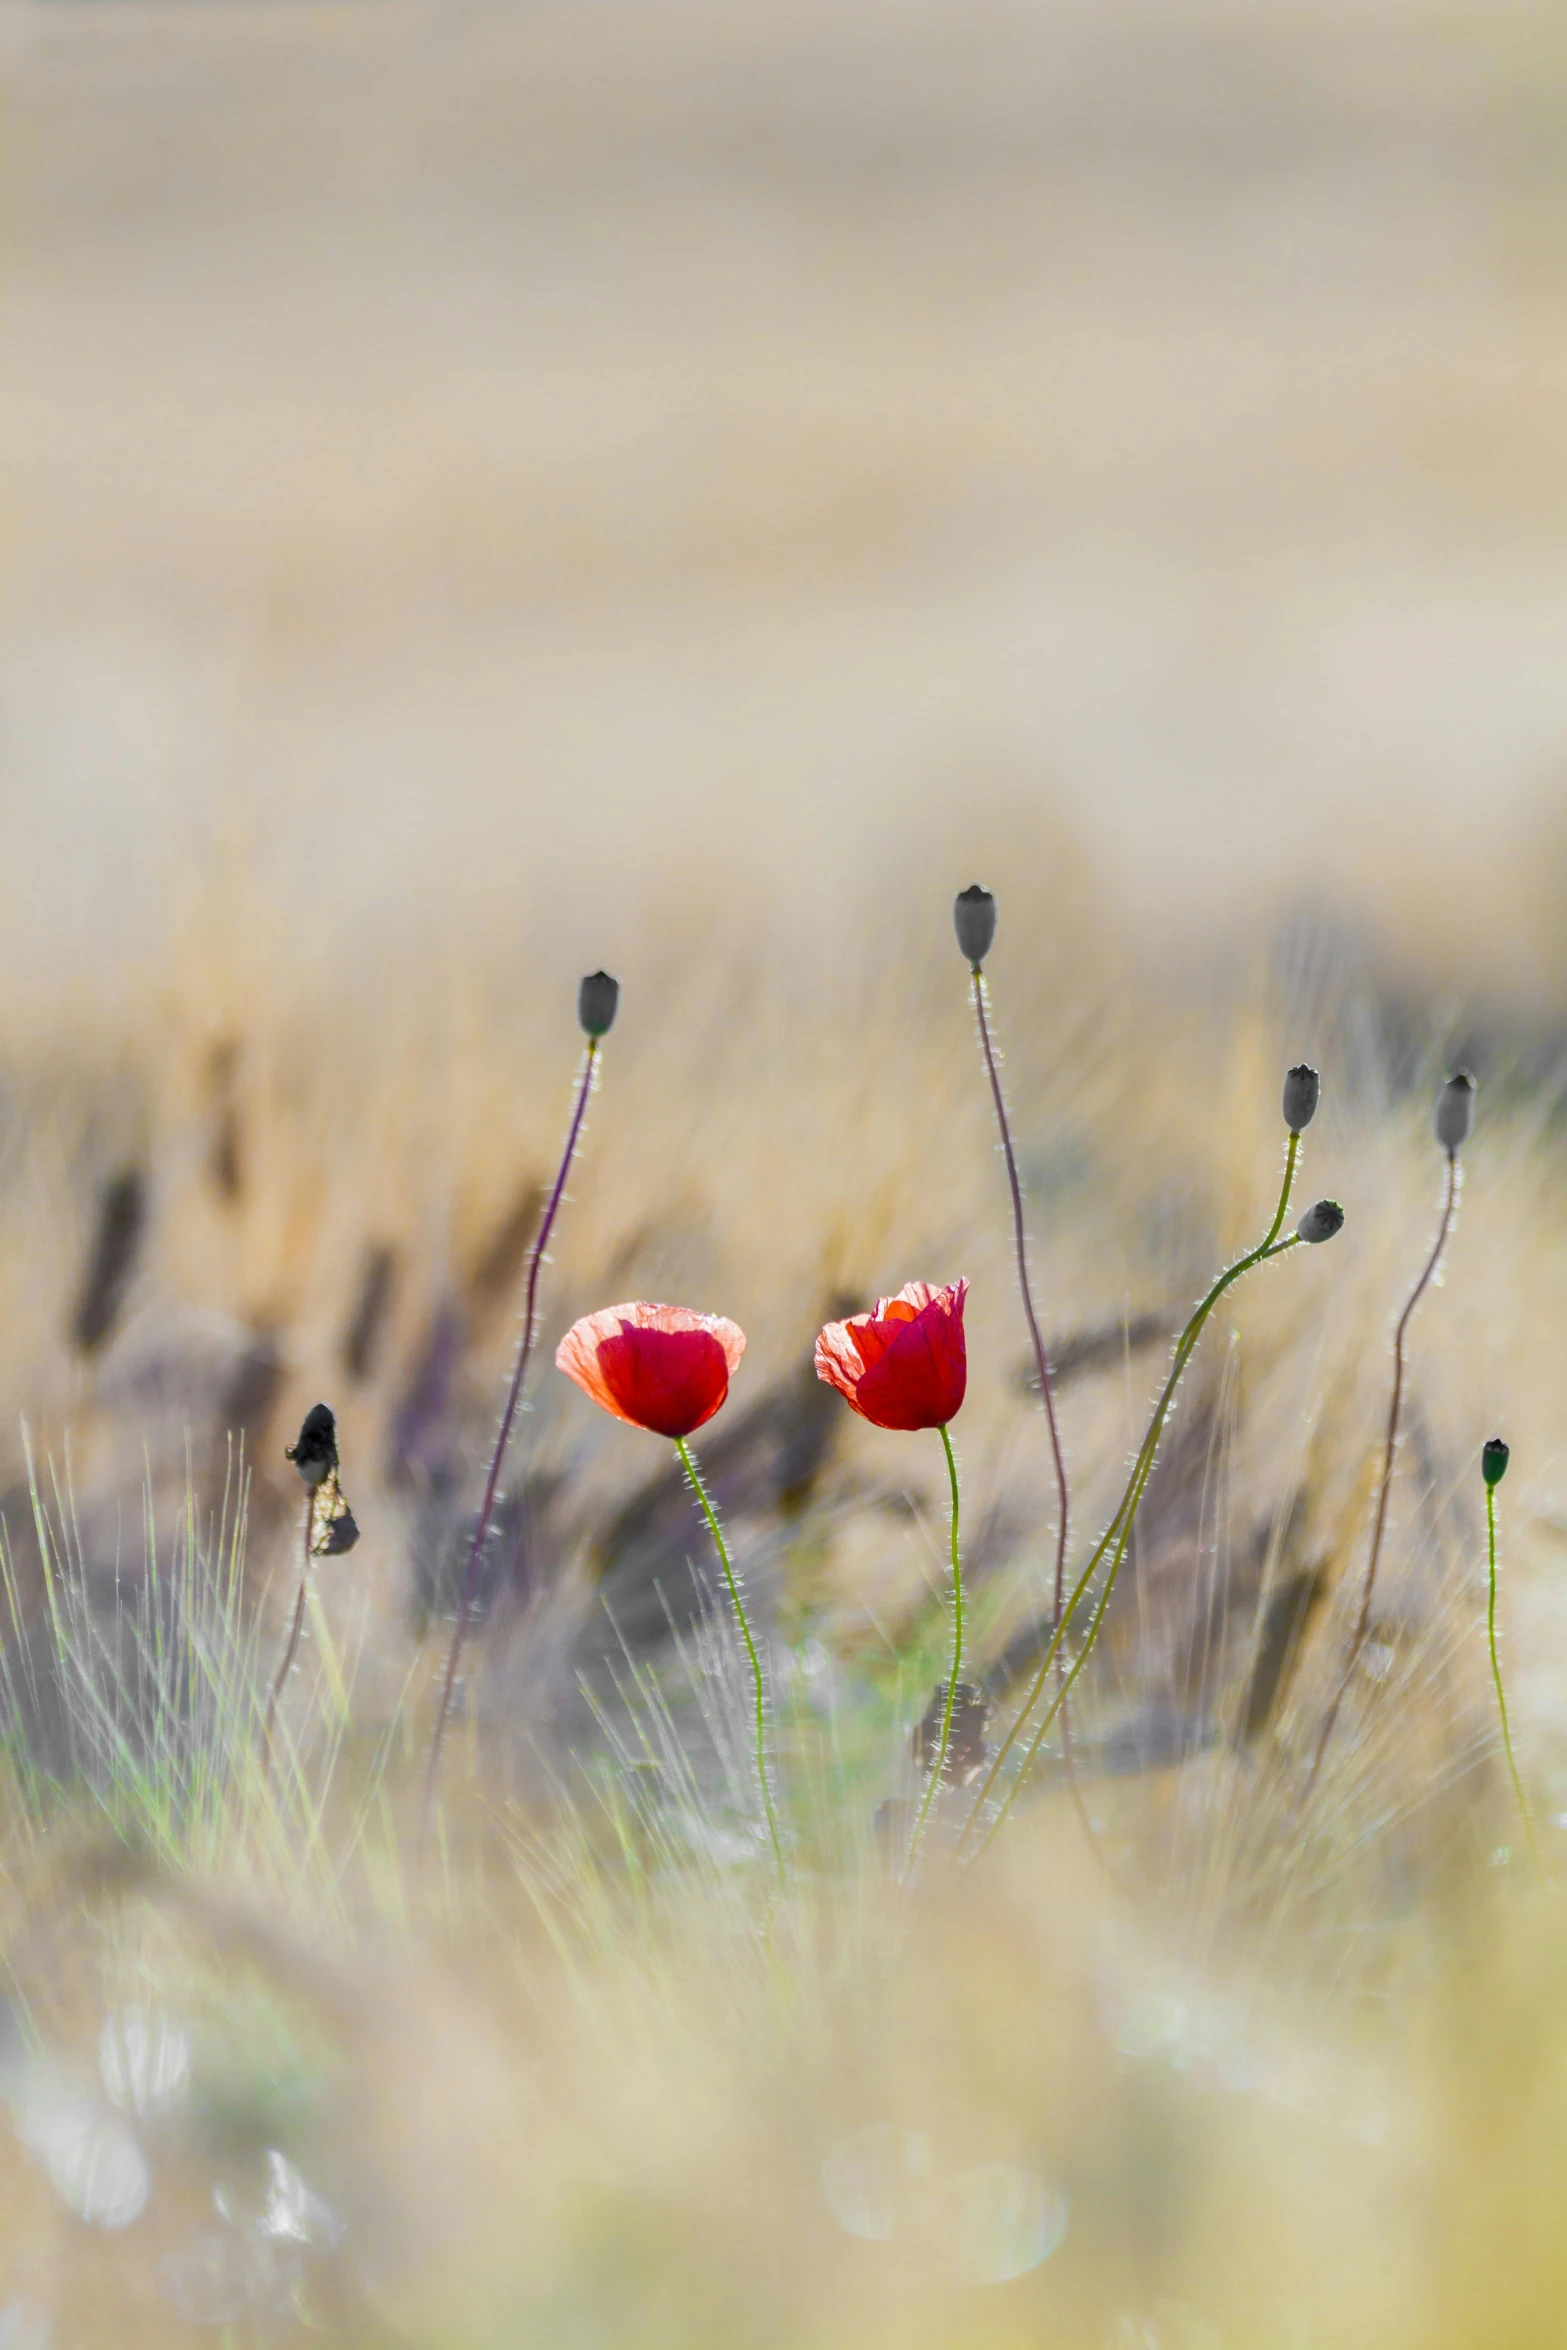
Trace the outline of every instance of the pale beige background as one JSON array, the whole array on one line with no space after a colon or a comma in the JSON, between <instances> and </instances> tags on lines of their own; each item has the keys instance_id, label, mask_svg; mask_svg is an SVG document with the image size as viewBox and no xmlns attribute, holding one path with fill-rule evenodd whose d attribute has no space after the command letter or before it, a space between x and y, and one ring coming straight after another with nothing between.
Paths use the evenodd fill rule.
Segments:
<instances>
[{"instance_id":1,"label":"pale beige background","mask_svg":"<svg viewBox=\"0 0 1567 2350\"><path fill-rule=\"evenodd\" d=\"M515 8L37 1L0 10L5 162L0 334L0 788L6 880L0 967L12 997L168 940L196 897L265 954L289 908L309 907L301 953L390 935L456 956L520 926L594 958L677 864L691 909L728 887L763 919L770 894L862 906L905 856L949 880L979 860L1072 853L1141 923L1198 922L1317 883L1532 990L1554 984L1567 715L1567 45L1547 10L1415 0L837 0L583 0Z\"/></svg>"}]
</instances>

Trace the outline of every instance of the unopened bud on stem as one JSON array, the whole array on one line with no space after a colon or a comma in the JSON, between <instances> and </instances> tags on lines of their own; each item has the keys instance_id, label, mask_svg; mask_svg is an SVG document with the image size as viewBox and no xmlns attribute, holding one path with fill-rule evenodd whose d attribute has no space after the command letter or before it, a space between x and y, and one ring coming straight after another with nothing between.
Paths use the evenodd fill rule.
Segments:
<instances>
[{"instance_id":1,"label":"unopened bud on stem","mask_svg":"<svg viewBox=\"0 0 1567 2350\"><path fill-rule=\"evenodd\" d=\"M607 1034L613 1025L618 1008L619 982L605 971L601 970L584 978L580 983L578 1005L579 1022L586 1036L595 1041Z\"/></svg>"},{"instance_id":2,"label":"unopened bud on stem","mask_svg":"<svg viewBox=\"0 0 1567 2350\"><path fill-rule=\"evenodd\" d=\"M1336 1201L1323 1199L1314 1204L1301 1219L1297 1227L1297 1238L1309 1244L1317 1244L1330 1240L1338 1234L1345 1221L1344 1210Z\"/></svg>"},{"instance_id":3,"label":"unopened bud on stem","mask_svg":"<svg viewBox=\"0 0 1567 2350\"><path fill-rule=\"evenodd\" d=\"M1487 1488L1493 1488L1499 1484L1507 1469L1510 1457L1510 1449L1505 1440L1496 1435L1485 1442L1482 1453L1482 1474Z\"/></svg>"},{"instance_id":4,"label":"unopened bud on stem","mask_svg":"<svg viewBox=\"0 0 1567 2350\"><path fill-rule=\"evenodd\" d=\"M1450 1155L1455 1155L1467 1141L1472 1130L1476 1087L1474 1078L1465 1071L1459 1071L1448 1079L1438 1098L1434 1122L1436 1137Z\"/></svg>"},{"instance_id":5,"label":"unopened bud on stem","mask_svg":"<svg viewBox=\"0 0 1567 2350\"><path fill-rule=\"evenodd\" d=\"M1317 1071L1309 1065L1302 1064L1289 1070L1285 1079L1283 1095L1283 1116L1288 1129L1297 1136L1309 1125L1317 1110L1320 1094L1320 1079Z\"/></svg>"},{"instance_id":6,"label":"unopened bud on stem","mask_svg":"<svg viewBox=\"0 0 1567 2350\"><path fill-rule=\"evenodd\" d=\"M997 918L995 897L980 885L974 884L956 896L953 910L955 930L960 949L970 964L977 967L982 964L994 940Z\"/></svg>"}]
</instances>

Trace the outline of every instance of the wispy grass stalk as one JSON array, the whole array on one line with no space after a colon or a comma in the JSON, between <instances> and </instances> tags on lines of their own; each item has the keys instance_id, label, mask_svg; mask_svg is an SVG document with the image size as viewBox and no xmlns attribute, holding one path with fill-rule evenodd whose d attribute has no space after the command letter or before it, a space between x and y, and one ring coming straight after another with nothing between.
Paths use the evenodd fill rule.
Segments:
<instances>
[{"instance_id":1,"label":"wispy grass stalk","mask_svg":"<svg viewBox=\"0 0 1567 2350\"><path fill-rule=\"evenodd\" d=\"M303 1630L311 1566L314 1554L318 1488L309 1487L306 1494L299 1583L283 1653L269 1692L261 1739L260 1760L263 1779L269 1774L277 1711L295 1660Z\"/></svg>"}]
</instances>

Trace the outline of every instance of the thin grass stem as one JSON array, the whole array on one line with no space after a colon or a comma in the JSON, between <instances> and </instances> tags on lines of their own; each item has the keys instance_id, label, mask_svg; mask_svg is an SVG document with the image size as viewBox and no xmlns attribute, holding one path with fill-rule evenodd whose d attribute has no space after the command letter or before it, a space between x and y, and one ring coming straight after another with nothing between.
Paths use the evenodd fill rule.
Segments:
<instances>
[{"instance_id":1,"label":"thin grass stem","mask_svg":"<svg viewBox=\"0 0 1567 2350\"><path fill-rule=\"evenodd\" d=\"M765 1728L766 1723L765 1686L760 1657L748 1619L740 1589L716 1512L686 1437L673 1439L685 1474L703 1513L722 1567L729 1595L749 1658L754 1685L755 1757L761 1795L780 1886L786 1880L783 1848L767 1770Z\"/></svg>"},{"instance_id":2,"label":"thin grass stem","mask_svg":"<svg viewBox=\"0 0 1567 2350\"><path fill-rule=\"evenodd\" d=\"M298 1649L304 1622L310 1570L314 1549L317 1488L307 1488L300 1581L283 1655L270 1690L263 1728L260 1759L263 1784L269 1775L274 1731L278 1706Z\"/></svg>"}]
</instances>

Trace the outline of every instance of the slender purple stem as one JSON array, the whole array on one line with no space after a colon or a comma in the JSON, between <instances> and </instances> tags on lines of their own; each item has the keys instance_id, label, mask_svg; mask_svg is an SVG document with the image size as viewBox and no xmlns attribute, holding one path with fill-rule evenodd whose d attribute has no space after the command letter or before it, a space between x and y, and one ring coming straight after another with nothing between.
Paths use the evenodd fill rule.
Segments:
<instances>
[{"instance_id":1,"label":"slender purple stem","mask_svg":"<svg viewBox=\"0 0 1567 2350\"><path fill-rule=\"evenodd\" d=\"M1019 1286L1048 1427L1059 1500L1059 1520L1054 1568L1053 1605L1057 1619L1064 1602L1069 1523L1068 1481L1050 1371L1032 1297L1022 1191L987 1013L987 989L981 967L972 966L974 1003L1002 1145L1010 1189Z\"/></svg>"},{"instance_id":2,"label":"slender purple stem","mask_svg":"<svg viewBox=\"0 0 1567 2350\"><path fill-rule=\"evenodd\" d=\"M421 1838L427 1828L437 1782L442 1748L460 1661L477 1593L481 1557L490 1530L510 1436L522 1395L536 1330L536 1300L541 1267L569 1175L596 1071L598 1038L589 1039L559 1171L530 1255L523 1323L517 1355L463 1577L458 1614L449 1653L423 1787L420 1821Z\"/></svg>"},{"instance_id":3,"label":"slender purple stem","mask_svg":"<svg viewBox=\"0 0 1567 2350\"><path fill-rule=\"evenodd\" d=\"M1375 1580L1384 1538L1400 1426L1405 1370L1405 1339L1417 1307L1435 1275L1452 1227L1456 1208L1459 1174L1458 1153L1448 1152L1443 1210L1435 1242L1397 1323L1394 1344L1394 1368L1383 1459L1370 1548L1354 1633L1341 1678L1324 1719L1302 1797L1304 1803L1313 1791L1346 1694L1369 1629Z\"/></svg>"},{"instance_id":4,"label":"slender purple stem","mask_svg":"<svg viewBox=\"0 0 1567 2350\"><path fill-rule=\"evenodd\" d=\"M1047 1422L1058 1495L1059 1517L1053 1576L1053 1620L1059 1623L1064 1603L1069 1524L1069 1486L1051 1376L1032 1296L1022 1190L987 1012L987 987L980 965L971 966L975 1009L1010 1187L1018 1282L1033 1351L1037 1378ZM1061 1712L1062 1758L1071 1794L1089 1841L1098 1847L1077 1781L1068 1714L1063 1703ZM1065 1669L1065 1650L1058 1651L1056 1669L1058 1682Z\"/></svg>"}]
</instances>

